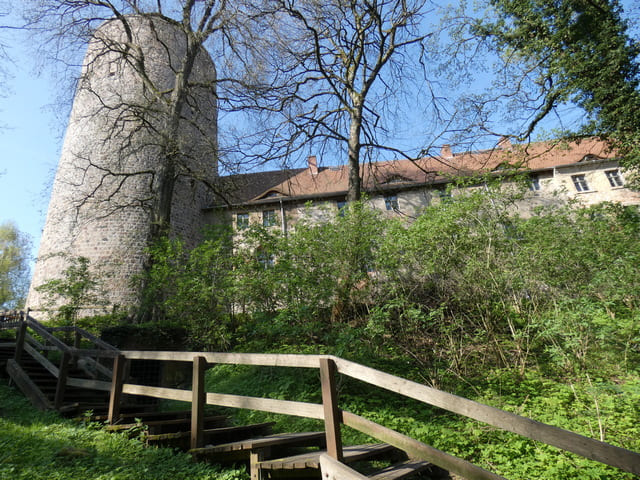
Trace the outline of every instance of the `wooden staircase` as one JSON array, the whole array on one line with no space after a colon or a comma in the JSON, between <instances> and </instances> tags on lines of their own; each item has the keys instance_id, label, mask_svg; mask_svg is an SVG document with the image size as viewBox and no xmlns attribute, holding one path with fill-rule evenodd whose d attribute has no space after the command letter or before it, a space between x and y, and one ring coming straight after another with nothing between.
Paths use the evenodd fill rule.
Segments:
<instances>
[{"instance_id":1,"label":"wooden staircase","mask_svg":"<svg viewBox=\"0 0 640 480\"><path fill-rule=\"evenodd\" d=\"M340 408L336 380L338 376L348 377L429 405L598 461L640 476L640 454L423 385L331 355L152 351L120 351L85 331L72 327L46 327L24 314L20 321L0 315L0 367L38 408L55 408L65 413L78 413L91 409L96 421L108 421L110 430L138 435L150 444L167 445L187 450L196 460L220 463L247 462L253 480L288 478L321 478L325 480L388 480L413 477L428 479L450 478L448 472L473 480L505 480L501 476L359 415ZM206 388L205 375L207 369L219 364L315 369L319 371L322 403L315 403L212 392ZM325 421L325 432L272 433L272 422L234 426L225 418L206 411L212 407L247 409ZM138 361L191 363L192 380L189 388L170 388L129 376L129 366ZM132 399L160 399L191 403L191 410L184 412L153 412L154 403L144 406L127 403ZM350 427L383 443L367 445L342 446L341 426ZM8 336L7 331L15 331L15 337Z\"/></svg>"}]
</instances>

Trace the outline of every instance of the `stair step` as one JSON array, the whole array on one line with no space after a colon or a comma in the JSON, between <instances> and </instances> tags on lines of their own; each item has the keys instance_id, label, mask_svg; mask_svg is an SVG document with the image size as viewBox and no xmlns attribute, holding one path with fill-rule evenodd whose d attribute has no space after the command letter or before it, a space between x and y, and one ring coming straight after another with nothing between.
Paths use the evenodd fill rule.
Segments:
<instances>
[{"instance_id":1,"label":"stair step","mask_svg":"<svg viewBox=\"0 0 640 480\"><path fill-rule=\"evenodd\" d=\"M187 418L173 419L169 418L167 419L149 420L141 419L143 424L149 428L149 433L152 434L171 433L171 430L176 431L182 427L186 427L190 429L191 418ZM210 416L204 418L204 422L205 428L209 428L220 427L226 424L227 420L227 416ZM107 430L112 431L121 431L136 427L139 423L128 423L124 424L107 425Z\"/></svg>"},{"instance_id":2,"label":"stair step","mask_svg":"<svg viewBox=\"0 0 640 480\"><path fill-rule=\"evenodd\" d=\"M407 460L407 461L392 465L379 471L368 477L371 480L395 480L408 477L429 469L433 468L433 464L427 461L415 460Z\"/></svg>"},{"instance_id":3,"label":"stair step","mask_svg":"<svg viewBox=\"0 0 640 480\"><path fill-rule=\"evenodd\" d=\"M275 422L267 422L263 423L243 426L224 427L208 429L203 429L203 436L207 442L212 444L239 440L248 436L252 436L271 433L271 429ZM147 435L147 441L151 443L154 442L164 442L186 440L190 439L190 430L179 432ZM188 447L185 444L181 446Z\"/></svg>"},{"instance_id":4,"label":"stair step","mask_svg":"<svg viewBox=\"0 0 640 480\"><path fill-rule=\"evenodd\" d=\"M291 446L305 446L316 445L320 446L326 444L325 432L303 432L301 433L291 433L277 434L214 445L189 450L189 453L196 458L200 458L232 452L238 452L245 451L248 455L249 451L272 447Z\"/></svg>"},{"instance_id":5,"label":"stair step","mask_svg":"<svg viewBox=\"0 0 640 480\"><path fill-rule=\"evenodd\" d=\"M327 451L315 451L289 457L271 460L262 461L258 463L259 469L274 470L303 469L307 468L320 469L320 456ZM349 463L380 456L398 450L394 447L387 444L372 444L343 447L343 459L344 463Z\"/></svg>"}]
</instances>

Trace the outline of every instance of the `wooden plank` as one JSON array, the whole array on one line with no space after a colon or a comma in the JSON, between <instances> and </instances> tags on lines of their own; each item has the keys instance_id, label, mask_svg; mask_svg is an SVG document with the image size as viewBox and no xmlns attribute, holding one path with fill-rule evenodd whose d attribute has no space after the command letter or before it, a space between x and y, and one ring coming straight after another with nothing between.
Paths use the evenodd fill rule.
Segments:
<instances>
[{"instance_id":1,"label":"wooden plank","mask_svg":"<svg viewBox=\"0 0 640 480\"><path fill-rule=\"evenodd\" d=\"M57 367L50 361L36 350L29 344L25 343L24 346L24 350L28 352L32 357L34 359L39 363L55 377L58 378L59 376L59 368Z\"/></svg>"},{"instance_id":2,"label":"wooden plank","mask_svg":"<svg viewBox=\"0 0 640 480\"><path fill-rule=\"evenodd\" d=\"M434 448L421 442L352 413L343 411L344 424L405 451L410 457L429 461L468 480L504 480L504 478L480 468L468 462Z\"/></svg>"},{"instance_id":3,"label":"wooden plank","mask_svg":"<svg viewBox=\"0 0 640 480\"><path fill-rule=\"evenodd\" d=\"M120 354L118 351L97 349L68 348L69 350L74 356L81 357L109 358L116 358Z\"/></svg>"},{"instance_id":4,"label":"wooden plank","mask_svg":"<svg viewBox=\"0 0 640 480\"><path fill-rule=\"evenodd\" d=\"M95 390L106 391L110 391L112 386L111 382L95 380L87 379L72 377L67 377L67 386L71 386L75 387Z\"/></svg>"},{"instance_id":5,"label":"wooden plank","mask_svg":"<svg viewBox=\"0 0 640 480\"><path fill-rule=\"evenodd\" d=\"M369 476L369 480L395 480L424 471L433 467L431 463L426 461L412 460L407 460L407 461L390 466L379 471L374 474Z\"/></svg>"},{"instance_id":6,"label":"wooden plank","mask_svg":"<svg viewBox=\"0 0 640 480\"><path fill-rule=\"evenodd\" d=\"M106 367L99 362L93 358L89 357L87 357L83 359L84 361L90 363L95 370L100 373L109 378L112 378L113 372L112 370L107 367ZM83 370L87 370L85 369L83 368Z\"/></svg>"},{"instance_id":7,"label":"wooden plank","mask_svg":"<svg viewBox=\"0 0 640 480\"><path fill-rule=\"evenodd\" d=\"M300 433L288 433L271 435L264 437L243 440L211 446L193 449L188 452L194 455L202 455L235 451L259 449L268 447L290 445L303 446L325 444L325 432L302 432Z\"/></svg>"},{"instance_id":8,"label":"wooden plank","mask_svg":"<svg viewBox=\"0 0 640 480\"><path fill-rule=\"evenodd\" d=\"M59 410L63 405L68 375L69 365L71 359L71 355L67 352L63 352L59 369L59 373L57 381L55 397L54 398L54 409Z\"/></svg>"},{"instance_id":9,"label":"wooden plank","mask_svg":"<svg viewBox=\"0 0 640 480\"><path fill-rule=\"evenodd\" d=\"M325 480L366 480L368 478L326 454L320 455L320 467L322 478Z\"/></svg>"},{"instance_id":10,"label":"wooden plank","mask_svg":"<svg viewBox=\"0 0 640 480\"><path fill-rule=\"evenodd\" d=\"M17 332L16 344L16 348L14 354L14 359L19 365L21 362L22 355L25 344L26 328L27 326L25 322L21 322Z\"/></svg>"},{"instance_id":11,"label":"wooden plank","mask_svg":"<svg viewBox=\"0 0 640 480\"><path fill-rule=\"evenodd\" d=\"M302 469L307 468L320 468L320 456L327 453L324 451L314 451L288 457L263 461L259 463L260 468L274 470ZM393 451L395 447L385 444L371 444L369 445L360 445L344 447L343 451L344 457L344 463L350 463L370 458L374 458L387 453Z\"/></svg>"},{"instance_id":12,"label":"wooden plank","mask_svg":"<svg viewBox=\"0 0 640 480\"><path fill-rule=\"evenodd\" d=\"M339 462L343 460L340 426L342 422L342 416L338 406L336 382L336 369L335 364L332 359L326 358L320 358L320 370L325 428L327 443L327 454Z\"/></svg>"},{"instance_id":13,"label":"wooden plank","mask_svg":"<svg viewBox=\"0 0 640 480\"><path fill-rule=\"evenodd\" d=\"M192 394L190 390L185 390L162 387L154 387L139 385L125 383L122 387L122 393L127 394L147 396L149 397L188 402L191 402Z\"/></svg>"},{"instance_id":14,"label":"wooden plank","mask_svg":"<svg viewBox=\"0 0 640 480\"><path fill-rule=\"evenodd\" d=\"M335 357L333 357L336 363L338 372L391 391L426 403L488 424L556 447L608 465L616 467L636 475L640 475L640 454L562 429L470 400L407 380L367 367Z\"/></svg>"},{"instance_id":15,"label":"wooden plank","mask_svg":"<svg viewBox=\"0 0 640 480\"><path fill-rule=\"evenodd\" d=\"M100 348L105 350L109 350L119 352L117 348L110 344L95 336L89 332L81 328L75 327L77 332L78 332L84 337Z\"/></svg>"},{"instance_id":16,"label":"wooden plank","mask_svg":"<svg viewBox=\"0 0 640 480\"><path fill-rule=\"evenodd\" d=\"M134 351L126 350L121 353L131 360L147 360L178 361L191 362L194 356L201 356L205 358L208 363L215 363L245 365L286 367L319 368L319 359L326 356L314 355L279 354L224 353L208 352L183 352L161 351Z\"/></svg>"},{"instance_id":17,"label":"wooden plank","mask_svg":"<svg viewBox=\"0 0 640 480\"><path fill-rule=\"evenodd\" d=\"M191 411L186 418L170 419L146 420L137 414L132 414L129 418L139 419L145 425L149 427L161 427L172 426L174 427L189 426L191 422ZM217 416L208 416L204 418L204 425L208 425L210 427L217 425L221 426L227 423L227 417L222 415ZM126 430L135 426L139 423L135 423L122 423L114 425L109 425L106 427L108 431L115 431ZM122 418L124 415L121 415L121 420Z\"/></svg>"},{"instance_id":18,"label":"wooden plank","mask_svg":"<svg viewBox=\"0 0 640 480\"><path fill-rule=\"evenodd\" d=\"M49 332L48 329L43 326L35 320L30 317L26 322L28 326L41 335L47 341L52 344L56 346L59 350L63 351L69 351L70 347L65 344L65 343L58 339Z\"/></svg>"},{"instance_id":19,"label":"wooden plank","mask_svg":"<svg viewBox=\"0 0 640 480\"><path fill-rule=\"evenodd\" d=\"M301 402L242 396L227 394L207 393L207 404L235 408L255 410L316 419L320 420L324 419L323 405Z\"/></svg>"},{"instance_id":20,"label":"wooden plank","mask_svg":"<svg viewBox=\"0 0 640 480\"><path fill-rule=\"evenodd\" d=\"M14 359L8 359L6 368L9 375L14 382L35 407L41 410L46 410L54 408L49 400L42 392L35 383L33 383L26 373Z\"/></svg>"},{"instance_id":21,"label":"wooden plank","mask_svg":"<svg viewBox=\"0 0 640 480\"><path fill-rule=\"evenodd\" d=\"M113 424L119 421L120 407L123 390L124 377L126 360L121 354L115 358L114 363L113 373L110 390L110 396L108 412L108 420L109 424Z\"/></svg>"},{"instance_id":22,"label":"wooden plank","mask_svg":"<svg viewBox=\"0 0 640 480\"><path fill-rule=\"evenodd\" d=\"M192 394L191 435L190 448L200 448L203 444L204 413L206 402L205 375L207 363L203 356L196 356L193 359Z\"/></svg>"}]
</instances>

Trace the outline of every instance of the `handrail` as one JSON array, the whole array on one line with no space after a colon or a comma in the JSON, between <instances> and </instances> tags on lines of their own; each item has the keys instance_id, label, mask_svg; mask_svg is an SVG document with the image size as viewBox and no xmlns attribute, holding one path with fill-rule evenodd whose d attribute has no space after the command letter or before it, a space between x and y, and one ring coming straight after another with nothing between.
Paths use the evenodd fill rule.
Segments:
<instances>
[{"instance_id":1,"label":"handrail","mask_svg":"<svg viewBox=\"0 0 640 480\"><path fill-rule=\"evenodd\" d=\"M26 321L21 322L16 349L16 363L24 345L33 356L34 348L24 344L27 325L63 353L60 368L47 361L43 364L59 378L55 404L58 408L62 401L65 385L71 385L106 390L110 384L101 381L67 378L66 372L70 361L74 356L111 357L115 360L110 388L111 394L109 417L111 422L118 420L120 397L125 394L146 396L192 402L192 418L201 418L204 404L264 411L325 420L328 452L334 459L341 460L340 425L346 425L404 450L417 458L422 458L470 480L497 480L503 478L477 466L359 416L339 408L334 376L341 374L410 398L579 455L640 476L640 453L635 452L467 399L331 355L267 354L237 353L152 351L120 351L81 329L73 327L58 327L49 330L27 315ZM211 364L225 364L320 369L323 404L205 392L204 387L204 370ZM125 383L125 363L132 360L147 360L192 362L194 366L193 390L177 389ZM70 347L50 333L59 330L75 332L91 340L98 349L82 349ZM198 446L202 436L196 421L192 427L192 448ZM34 358L41 360L45 358L36 352Z\"/></svg>"},{"instance_id":2,"label":"handrail","mask_svg":"<svg viewBox=\"0 0 640 480\"><path fill-rule=\"evenodd\" d=\"M328 355L266 354L195 352L136 351L121 351L123 357L128 360L192 361L201 356L210 364L218 363L244 365L308 368L320 368L323 362L333 362L338 373L422 402L520 435L638 475L640 471L640 454L554 426L549 425L442 391L337 357ZM382 426L372 427L372 423L347 411L338 410L338 421L388 443L407 445L414 441L427 448L413 446L412 451L418 455L468 479L495 479L500 477L467 463L457 464L462 459L429 451L431 447L396 432L392 435L390 430ZM251 397L244 397L207 393L207 404L219 405L291 414L285 401ZM138 386L126 383L122 391L126 393L146 395L190 401L188 390L166 392L155 387ZM320 405L300 404L306 413L298 412L301 417L318 418ZM325 423L327 418L325 407Z\"/></svg>"}]
</instances>

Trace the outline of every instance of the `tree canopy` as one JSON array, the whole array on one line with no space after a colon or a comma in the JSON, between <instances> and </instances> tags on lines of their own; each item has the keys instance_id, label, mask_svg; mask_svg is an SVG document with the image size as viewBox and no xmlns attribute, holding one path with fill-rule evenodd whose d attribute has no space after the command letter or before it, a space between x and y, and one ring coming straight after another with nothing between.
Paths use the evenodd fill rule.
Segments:
<instances>
[{"instance_id":1,"label":"tree canopy","mask_svg":"<svg viewBox=\"0 0 640 480\"><path fill-rule=\"evenodd\" d=\"M616 145L627 158L628 165L639 165L640 131L640 42L629 34L628 24L622 17L623 10L618 0L491 0L490 4L495 10L495 17L478 20L474 26L475 33L490 39L506 65L519 64L522 72L530 77L528 97L534 105L535 113L521 136L527 137L534 131L538 123L563 103L572 102L584 110L586 117L574 134L599 135L613 139ZM517 82L518 88L524 84Z\"/></svg>"},{"instance_id":2,"label":"tree canopy","mask_svg":"<svg viewBox=\"0 0 640 480\"><path fill-rule=\"evenodd\" d=\"M4 308L14 308L22 306L27 291L29 278L29 258L30 240L25 234L21 233L13 223L8 222L0 224L0 306Z\"/></svg>"}]
</instances>

